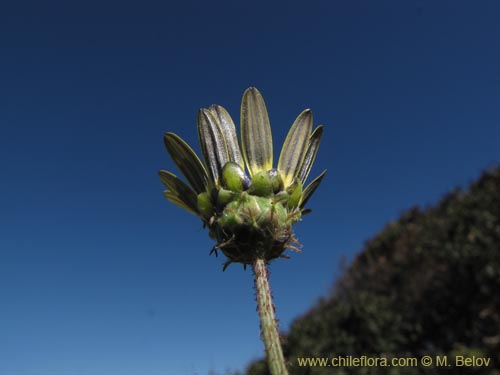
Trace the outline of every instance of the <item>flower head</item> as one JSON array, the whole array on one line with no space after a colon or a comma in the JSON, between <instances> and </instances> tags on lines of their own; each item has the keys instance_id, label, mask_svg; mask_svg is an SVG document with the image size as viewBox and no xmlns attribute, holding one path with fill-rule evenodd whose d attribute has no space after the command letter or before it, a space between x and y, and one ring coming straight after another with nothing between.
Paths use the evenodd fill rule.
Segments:
<instances>
[{"instance_id":1,"label":"flower head","mask_svg":"<svg viewBox=\"0 0 500 375\"><path fill-rule=\"evenodd\" d=\"M258 258L268 261L278 257L286 257L282 254L286 248L297 250L298 243L293 234L292 225L308 212L304 206L319 185L326 172L324 171L303 189L303 185L307 178L317 153L323 131L321 124L312 132L313 119L311 110L304 110L294 122L284 142L276 168L273 168L273 151L271 127L265 103L257 88L248 88L243 95L241 107L241 149L234 123L227 111L219 105L213 105L207 109L200 109L198 116L198 133L204 164L200 160L190 146L174 133L165 133L164 140L167 150L189 184L185 183L172 173L161 169L159 173L161 180L167 187L163 194L168 200L201 218L211 237L217 241L212 251L216 253L219 248L228 258L224 268L231 263L251 264Z\"/></svg>"}]
</instances>

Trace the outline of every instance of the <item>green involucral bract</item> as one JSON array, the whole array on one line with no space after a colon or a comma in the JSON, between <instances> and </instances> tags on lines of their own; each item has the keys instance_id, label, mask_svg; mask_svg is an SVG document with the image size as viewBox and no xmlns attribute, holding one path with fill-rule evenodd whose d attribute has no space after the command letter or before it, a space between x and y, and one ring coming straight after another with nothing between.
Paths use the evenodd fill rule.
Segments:
<instances>
[{"instance_id":1,"label":"green involucral bract","mask_svg":"<svg viewBox=\"0 0 500 375\"><path fill-rule=\"evenodd\" d=\"M288 191L289 195L288 203L288 207L293 209L299 206L302 196L302 185L301 181L295 180L293 184L289 187Z\"/></svg>"},{"instance_id":2,"label":"green involucral bract","mask_svg":"<svg viewBox=\"0 0 500 375\"><path fill-rule=\"evenodd\" d=\"M292 244L299 244L293 236L292 225L301 219L301 212L298 208L298 204L302 191L300 182L288 187L289 193L284 189L283 180L277 170L259 171L252 178L250 184L248 177L238 164L231 162L227 162L222 169L221 188L212 188L210 195L207 191L197 195L197 208L205 223L209 228L210 236L219 242L213 249L220 249L228 258L226 265L235 262L246 264L251 264L258 258L269 260L282 256L283 251L287 248L298 249Z\"/></svg>"},{"instance_id":3,"label":"green involucral bract","mask_svg":"<svg viewBox=\"0 0 500 375\"><path fill-rule=\"evenodd\" d=\"M197 204L198 210L203 218L208 219L214 214L214 208L209 195L209 194L205 192L203 193L198 194L197 199Z\"/></svg>"},{"instance_id":4,"label":"green involucral bract","mask_svg":"<svg viewBox=\"0 0 500 375\"><path fill-rule=\"evenodd\" d=\"M230 262L238 262L250 265L257 258L270 260L281 256L286 247L290 247L291 243L295 241L292 234L292 224L300 219L300 211L290 210L286 201L281 201L275 195L264 197L251 194L247 192L241 192L234 200L227 204L213 222L219 243L217 247L227 256Z\"/></svg>"}]
</instances>

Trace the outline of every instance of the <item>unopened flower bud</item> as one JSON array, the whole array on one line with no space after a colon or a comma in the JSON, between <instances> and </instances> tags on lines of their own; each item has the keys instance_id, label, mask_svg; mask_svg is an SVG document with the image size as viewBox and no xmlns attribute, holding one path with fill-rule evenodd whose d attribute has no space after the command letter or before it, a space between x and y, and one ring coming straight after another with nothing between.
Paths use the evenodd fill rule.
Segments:
<instances>
[{"instance_id":1,"label":"unopened flower bud","mask_svg":"<svg viewBox=\"0 0 500 375\"><path fill-rule=\"evenodd\" d=\"M224 189L219 189L217 196L217 206L222 209L223 208L233 200L236 194L232 191Z\"/></svg>"},{"instance_id":2,"label":"unopened flower bud","mask_svg":"<svg viewBox=\"0 0 500 375\"><path fill-rule=\"evenodd\" d=\"M266 171L260 171L252 176L252 183L249 192L254 195L265 197L272 195L272 185L271 180L269 176Z\"/></svg>"},{"instance_id":3,"label":"unopened flower bud","mask_svg":"<svg viewBox=\"0 0 500 375\"><path fill-rule=\"evenodd\" d=\"M222 186L226 189L230 190L234 192L241 192L247 188L249 184L248 178L242 168L237 163L229 162L225 164L222 170Z\"/></svg>"},{"instance_id":4,"label":"unopened flower bud","mask_svg":"<svg viewBox=\"0 0 500 375\"><path fill-rule=\"evenodd\" d=\"M277 169L273 168L267 172L269 177L271 181L272 189L275 194L283 190L284 184L283 180L281 176L281 175Z\"/></svg>"}]
</instances>

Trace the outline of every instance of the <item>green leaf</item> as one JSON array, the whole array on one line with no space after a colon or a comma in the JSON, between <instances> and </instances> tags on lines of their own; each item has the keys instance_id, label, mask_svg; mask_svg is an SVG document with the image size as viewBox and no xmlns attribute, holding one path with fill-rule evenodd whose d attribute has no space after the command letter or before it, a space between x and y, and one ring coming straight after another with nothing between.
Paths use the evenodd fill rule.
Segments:
<instances>
[{"instance_id":1,"label":"green leaf","mask_svg":"<svg viewBox=\"0 0 500 375\"><path fill-rule=\"evenodd\" d=\"M303 162L301 166L298 170L296 177L304 183L306 180L309 174L317 154L319 146L323 132L323 125L319 125L313 132L309 140L309 144L305 154Z\"/></svg>"},{"instance_id":2,"label":"green leaf","mask_svg":"<svg viewBox=\"0 0 500 375\"><path fill-rule=\"evenodd\" d=\"M255 88L251 87L244 92L241 105L241 130L243 154L251 176L262 170L265 171L272 169L273 161L272 134L268 115L265 103L259 91Z\"/></svg>"},{"instance_id":3,"label":"green leaf","mask_svg":"<svg viewBox=\"0 0 500 375\"><path fill-rule=\"evenodd\" d=\"M244 170L244 161L241 152L237 135L235 126L233 121L228 112L222 106L218 105L212 105L209 109L210 111L218 121L218 123L223 134L229 156L229 160L237 164Z\"/></svg>"},{"instance_id":4,"label":"green leaf","mask_svg":"<svg viewBox=\"0 0 500 375\"><path fill-rule=\"evenodd\" d=\"M312 113L308 108L300 114L294 122L286 138L282 148L278 164L278 169L281 173L283 178L285 187L289 186L293 180L303 162L307 148L311 133L313 118Z\"/></svg>"},{"instance_id":5,"label":"green leaf","mask_svg":"<svg viewBox=\"0 0 500 375\"><path fill-rule=\"evenodd\" d=\"M227 145L222 131L217 120L209 109L200 109L198 116L198 133L201 147L205 162L207 164L209 173L216 186L219 186L220 180L220 176L223 166L230 161Z\"/></svg>"},{"instance_id":6,"label":"green leaf","mask_svg":"<svg viewBox=\"0 0 500 375\"><path fill-rule=\"evenodd\" d=\"M201 162L195 153L188 144L175 134L169 132L164 135L164 142L167 150L175 163L191 185L197 194L205 191L209 181L207 173Z\"/></svg>"},{"instance_id":7,"label":"green leaf","mask_svg":"<svg viewBox=\"0 0 500 375\"><path fill-rule=\"evenodd\" d=\"M165 190L163 193L164 197L173 203L187 211L197 216L198 216L198 213L194 211L182 200L173 192L169 190Z\"/></svg>"},{"instance_id":8,"label":"green leaf","mask_svg":"<svg viewBox=\"0 0 500 375\"><path fill-rule=\"evenodd\" d=\"M321 182L323 178L327 171L325 170L317 177L304 189L302 199L300 204L300 208L303 208L312 195L315 191Z\"/></svg>"},{"instance_id":9,"label":"green leaf","mask_svg":"<svg viewBox=\"0 0 500 375\"><path fill-rule=\"evenodd\" d=\"M161 180L166 186L171 191L193 211L198 213L197 204L197 194L187 185L176 176L172 173L164 170L160 170L159 175Z\"/></svg>"}]
</instances>

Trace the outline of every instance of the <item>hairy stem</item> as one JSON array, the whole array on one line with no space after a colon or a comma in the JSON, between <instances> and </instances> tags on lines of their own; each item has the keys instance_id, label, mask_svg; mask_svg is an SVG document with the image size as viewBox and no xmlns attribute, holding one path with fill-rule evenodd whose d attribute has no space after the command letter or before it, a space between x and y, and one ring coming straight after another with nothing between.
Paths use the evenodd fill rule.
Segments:
<instances>
[{"instance_id":1,"label":"hairy stem","mask_svg":"<svg viewBox=\"0 0 500 375\"><path fill-rule=\"evenodd\" d=\"M253 264L253 268L255 279L255 284L258 307L258 311L260 320L261 336L264 342L267 358L269 368L272 375L288 375L280 341L270 287L269 285L267 268L265 260L261 259L257 259Z\"/></svg>"}]
</instances>

